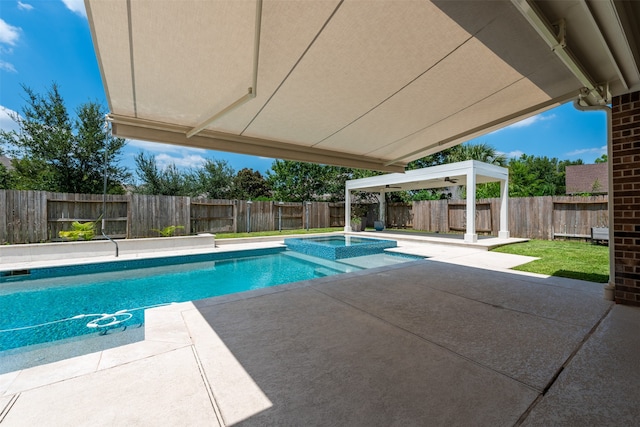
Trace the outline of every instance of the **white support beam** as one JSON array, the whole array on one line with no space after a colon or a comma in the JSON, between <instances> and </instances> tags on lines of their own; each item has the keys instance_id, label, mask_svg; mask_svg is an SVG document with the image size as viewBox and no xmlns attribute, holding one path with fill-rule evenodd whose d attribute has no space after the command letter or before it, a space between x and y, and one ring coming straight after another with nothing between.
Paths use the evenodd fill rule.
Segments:
<instances>
[{"instance_id":1,"label":"white support beam","mask_svg":"<svg viewBox=\"0 0 640 427\"><path fill-rule=\"evenodd\" d=\"M506 239L510 237L508 219L508 180L500 180L500 220L498 237Z\"/></svg>"},{"instance_id":2,"label":"white support beam","mask_svg":"<svg viewBox=\"0 0 640 427\"><path fill-rule=\"evenodd\" d=\"M476 171L473 167L467 174L467 190L466 219L466 232L464 235L464 241L468 243L473 243L477 242L477 237L475 220L476 204Z\"/></svg>"},{"instance_id":3,"label":"white support beam","mask_svg":"<svg viewBox=\"0 0 640 427\"><path fill-rule=\"evenodd\" d=\"M351 216L351 192L349 188L345 188L345 222L344 231L346 232L350 232L352 231L351 226L351 220L350 222Z\"/></svg>"}]
</instances>

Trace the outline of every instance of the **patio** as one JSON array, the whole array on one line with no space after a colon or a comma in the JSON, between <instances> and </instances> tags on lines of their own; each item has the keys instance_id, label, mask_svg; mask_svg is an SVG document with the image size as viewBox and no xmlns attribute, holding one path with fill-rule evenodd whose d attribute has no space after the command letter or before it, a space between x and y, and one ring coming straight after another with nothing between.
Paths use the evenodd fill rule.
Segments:
<instances>
[{"instance_id":1,"label":"patio","mask_svg":"<svg viewBox=\"0 0 640 427\"><path fill-rule=\"evenodd\" d=\"M602 300L600 284L507 271L528 258L496 253L480 249L404 240L404 250L432 257L397 267L388 267L148 310L144 341L49 364L0 375L0 421L6 426L23 425L290 425L303 422L307 425L631 425L640 417L636 399L640 377L636 361L640 345L640 310Z\"/></svg>"}]
</instances>

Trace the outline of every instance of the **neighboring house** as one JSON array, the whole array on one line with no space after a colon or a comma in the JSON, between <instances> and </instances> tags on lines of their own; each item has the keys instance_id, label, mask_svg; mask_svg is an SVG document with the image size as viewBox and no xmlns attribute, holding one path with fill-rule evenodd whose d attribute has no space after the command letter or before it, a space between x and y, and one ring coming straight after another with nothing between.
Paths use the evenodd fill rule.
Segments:
<instances>
[{"instance_id":1,"label":"neighboring house","mask_svg":"<svg viewBox=\"0 0 640 427\"><path fill-rule=\"evenodd\" d=\"M4 166L8 170L12 170L13 168L13 166L11 164L11 159L7 157L3 156L0 155L0 164Z\"/></svg>"},{"instance_id":2,"label":"neighboring house","mask_svg":"<svg viewBox=\"0 0 640 427\"><path fill-rule=\"evenodd\" d=\"M567 166L565 179L566 193L571 194L587 193L596 194L607 194L608 190L608 162L595 164Z\"/></svg>"}]
</instances>

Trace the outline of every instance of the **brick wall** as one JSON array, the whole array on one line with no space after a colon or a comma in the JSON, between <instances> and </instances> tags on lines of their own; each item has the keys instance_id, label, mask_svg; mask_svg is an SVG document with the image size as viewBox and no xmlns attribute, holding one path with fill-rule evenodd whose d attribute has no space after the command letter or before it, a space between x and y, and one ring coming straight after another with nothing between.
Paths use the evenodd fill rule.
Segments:
<instances>
[{"instance_id":1,"label":"brick wall","mask_svg":"<svg viewBox=\"0 0 640 427\"><path fill-rule=\"evenodd\" d=\"M614 246L615 272L615 302L631 305L640 306L640 92L613 97L612 108L612 155L613 187L612 199L613 203Z\"/></svg>"}]
</instances>

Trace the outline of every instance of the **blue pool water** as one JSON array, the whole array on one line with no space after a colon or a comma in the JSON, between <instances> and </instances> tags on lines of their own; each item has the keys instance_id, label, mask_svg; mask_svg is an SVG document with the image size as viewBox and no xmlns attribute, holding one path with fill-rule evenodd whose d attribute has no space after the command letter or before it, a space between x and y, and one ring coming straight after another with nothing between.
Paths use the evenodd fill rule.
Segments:
<instances>
[{"instance_id":1,"label":"blue pool water","mask_svg":"<svg viewBox=\"0 0 640 427\"><path fill-rule=\"evenodd\" d=\"M362 266L316 259L280 248L268 249L221 254L210 254L147 260L140 260L32 270L23 276L0 276L0 351L49 342L82 335L104 333L112 329L137 326L144 322L144 308L165 304L194 300L255 289L335 274L360 270ZM389 263L418 258L404 256ZM380 256L398 258L389 254Z\"/></svg>"}]
</instances>

